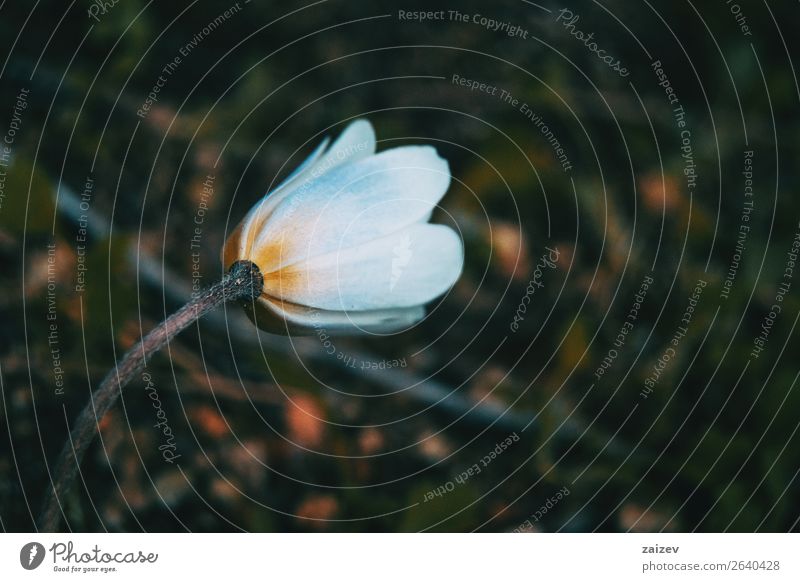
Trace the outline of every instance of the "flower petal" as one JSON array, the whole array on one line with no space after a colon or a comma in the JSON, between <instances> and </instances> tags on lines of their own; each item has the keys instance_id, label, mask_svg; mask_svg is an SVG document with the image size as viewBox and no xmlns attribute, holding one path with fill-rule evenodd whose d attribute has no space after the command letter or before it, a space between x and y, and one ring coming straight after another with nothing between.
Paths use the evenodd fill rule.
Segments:
<instances>
[{"instance_id":1,"label":"flower petal","mask_svg":"<svg viewBox=\"0 0 800 582\"><path fill-rule=\"evenodd\" d=\"M294 179L300 177L316 163L323 154L329 143L327 136L304 161L284 180L273 190L265 196L251 208L243 219L230 235L223 249L223 262L226 268L236 260L250 256L253 243L265 221L275 207L291 190L288 186Z\"/></svg>"},{"instance_id":2,"label":"flower petal","mask_svg":"<svg viewBox=\"0 0 800 582\"><path fill-rule=\"evenodd\" d=\"M316 256L356 246L401 230L414 223L427 221L434 207L446 192L450 182L448 163L431 146L405 146L392 149L331 170L321 179L304 182L277 206L263 225L254 245L253 259L265 273Z\"/></svg>"},{"instance_id":3,"label":"flower petal","mask_svg":"<svg viewBox=\"0 0 800 582\"><path fill-rule=\"evenodd\" d=\"M271 199L277 191L293 182L292 186L296 187L306 180L312 180L318 178L332 169L345 163L354 162L374 154L376 147L376 135L370 122L365 119L358 119L349 124L328 150L324 151L328 141L327 137L306 160L269 195ZM286 193L282 192L281 198L285 197Z\"/></svg>"},{"instance_id":4,"label":"flower petal","mask_svg":"<svg viewBox=\"0 0 800 582\"><path fill-rule=\"evenodd\" d=\"M328 150L329 138L325 138L315 149L291 174L253 206L236 230L238 245L236 251L239 257L255 261L252 251L253 243L262 231L264 224L277 206L298 188L308 188L313 181L332 169L343 164L359 160L375 154L376 138L374 130L370 122L364 119L358 119L349 124ZM229 256L233 252L226 251Z\"/></svg>"},{"instance_id":5,"label":"flower petal","mask_svg":"<svg viewBox=\"0 0 800 582\"><path fill-rule=\"evenodd\" d=\"M414 224L406 229L364 244L316 256L265 275L264 293L278 299L321 309L345 311L411 307L423 304L446 292L459 277L463 264L463 245L457 233L447 226L428 224Z\"/></svg>"},{"instance_id":6,"label":"flower petal","mask_svg":"<svg viewBox=\"0 0 800 582\"><path fill-rule=\"evenodd\" d=\"M284 179L281 183L270 191L266 196L269 196L287 185L293 180L306 173L318 162L325 152L330 142L330 137L325 137L310 155Z\"/></svg>"},{"instance_id":7,"label":"flower petal","mask_svg":"<svg viewBox=\"0 0 800 582\"><path fill-rule=\"evenodd\" d=\"M365 119L358 119L349 124L325 154L314 166L311 173L315 178L330 170L345 163L351 163L375 154L376 146L376 137L374 129L370 122Z\"/></svg>"},{"instance_id":8,"label":"flower petal","mask_svg":"<svg viewBox=\"0 0 800 582\"><path fill-rule=\"evenodd\" d=\"M425 312L424 307L418 306L410 308L347 312L341 311L322 310L284 302L267 297L261 296L248 310L248 314L257 326L268 332L284 334L291 332L309 334L316 332L324 332L330 334L343 334L359 332L388 333L407 329L424 318Z\"/></svg>"}]
</instances>

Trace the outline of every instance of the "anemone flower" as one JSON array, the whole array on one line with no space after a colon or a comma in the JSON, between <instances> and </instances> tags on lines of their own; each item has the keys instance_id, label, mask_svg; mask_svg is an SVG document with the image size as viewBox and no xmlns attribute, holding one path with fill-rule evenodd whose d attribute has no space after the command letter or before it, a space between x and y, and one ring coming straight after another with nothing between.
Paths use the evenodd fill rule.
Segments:
<instances>
[{"instance_id":1,"label":"anemone flower","mask_svg":"<svg viewBox=\"0 0 800 582\"><path fill-rule=\"evenodd\" d=\"M424 305L447 291L459 277L463 263L463 248L459 236L450 228L429 223L433 211L451 183L448 163L430 146L401 146L375 154L376 139L372 126L364 119L350 124L330 148L327 139L296 170L249 212L224 245L222 256L226 272L221 281L203 291L141 339L103 379L76 421L53 471L52 487L47 491L38 523L40 531L57 531L63 511L61 502L75 480L82 458L97 431L98 420L114 405L124 386L143 370L147 359L193 322L225 301L242 301L256 325L275 332L324 328L330 332L389 332L405 328L425 317Z\"/></svg>"},{"instance_id":2,"label":"anemone flower","mask_svg":"<svg viewBox=\"0 0 800 582\"><path fill-rule=\"evenodd\" d=\"M459 277L463 267L463 247L459 235L449 227L429 223L432 212L450 185L449 165L431 146L410 145L394 148L375 154L376 140L372 125L364 119L352 122L330 147L326 139L289 177L254 206L231 235L223 248L222 259L226 268L237 261L252 261L264 276L264 289L256 301L249 304L248 314L259 327L272 332L302 331L321 326L334 333L385 332L406 328L425 317L424 305L447 291Z\"/></svg>"}]
</instances>

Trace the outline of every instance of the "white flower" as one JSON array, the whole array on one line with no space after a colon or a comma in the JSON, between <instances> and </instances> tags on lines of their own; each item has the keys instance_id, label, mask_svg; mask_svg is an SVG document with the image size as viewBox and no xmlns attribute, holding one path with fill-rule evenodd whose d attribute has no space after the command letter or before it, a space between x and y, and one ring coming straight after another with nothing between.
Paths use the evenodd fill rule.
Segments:
<instances>
[{"instance_id":1,"label":"white flower","mask_svg":"<svg viewBox=\"0 0 800 582\"><path fill-rule=\"evenodd\" d=\"M432 213L451 183L448 163L430 146L401 146L375 154L376 136L369 121L358 120L351 123L329 148L327 138L286 180L254 206L228 239L223 250L223 262L226 268L239 259L255 262L264 277L264 289L248 313L257 325L269 331L284 333L288 331L322 327L329 332L386 332L406 328L424 317L424 304L445 293L459 277L463 267L463 247L460 237L449 227L428 223Z\"/></svg>"}]
</instances>

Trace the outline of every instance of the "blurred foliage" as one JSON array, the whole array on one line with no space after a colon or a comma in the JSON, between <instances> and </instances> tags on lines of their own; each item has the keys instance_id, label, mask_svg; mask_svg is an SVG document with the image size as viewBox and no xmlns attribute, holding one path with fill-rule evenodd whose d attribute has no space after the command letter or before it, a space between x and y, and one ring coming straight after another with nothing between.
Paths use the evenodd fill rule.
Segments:
<instances>
[{"instance_id":1,"label":"blurred foliage","mask_svg":"<svg viewBox=\"0 0 800 582\"><path fill-rule=\"evenodd\" d=\"M520 25L530 37L514 39L471 22L398 20L397 9L439 9L422 2L249 2L194 47L170 76L146 118L136 115L162 71L205 27L233 4L121 1L95 22L86 15L88 1L71 5L49 1L5 3L0 11L0 129L7 129L20 88L30 89L0 207L0 263L2 267L0 366L0 525L7 530L30 530L48 479L48 467L67 438L67 426L118 355L177 305L173 295L136 275L137 258L152 257L189 286L192 275L190 244L206 175L216 176L203 224L201 262L205 283L220 277L219 251L226 235L254 202L324 136L336 134L348 119L366 115L376 127L382 149L410 141L433 143L449 161L455 180L435 220L457 224L467 245L465 275L420 328L388 339L337 338L342 354L368 350L378 358L407 358L409 372L437 380L473 402L490 402L535 420L529 429L466 421L402 392L382 396L368 376L247 344L203 321L148 365L181 452L180 470L162 460L151 402L136 382L101 424L101 437L83 464L83 481L66 504L70 525L75 530L454 531L512 531L564 486L571 492L534 525L536 530L796 530L798 517L797 341L798 280L786 297L764 352L755 360L749 353L773 301L798 224L798 84L790 57L798 56L796 3L742 4L753 36L745 36L723 3L572 2L583 29L632 70L625 80L614 74L554 20L556 15L522 2L460 2L458 10ZM719 299L741 222L743 150L754 149L755 205L743 259L728 300ZM94 179L84 292L76 292L79 222L55 206L55 194L67 188L79 196L89 175ZM649 64L659 58L687 114L700 185L686 191L679 135L668 102ZM453 73L502 87L541 115L569 155L574 170L564 172L545 137L518 109L499 98L452 84ZM709 281L690 327L652 395L642 400L641 387L672 338L697 278ZM593 377L614 341L645 275L655 277L633 330L606 375ZM546 245L560 250L556 269L547 270L516 334L508 330ZM426 494L454 480L516 429L522 438L476 476L426 503ZM47 298L52 273L64 393L56 394ZM50 274L47 244L57 248Z\"/></svg>"}]
</instances>

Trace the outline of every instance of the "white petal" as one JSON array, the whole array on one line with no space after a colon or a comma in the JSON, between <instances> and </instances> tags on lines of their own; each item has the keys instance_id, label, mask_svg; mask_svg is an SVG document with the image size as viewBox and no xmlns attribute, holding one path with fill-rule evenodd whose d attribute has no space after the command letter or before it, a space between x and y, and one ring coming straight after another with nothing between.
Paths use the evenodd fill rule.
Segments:
<instances>
[{"instance_id":1,"label":"white petal","mask_svg":"<svg viewBox=\"0 0 800 582\"><path fill-rule=\"evenodd\" d=\"M299 186L301 182L318 178L332 169L343 164L354 162L374 154L376 147L376 135L370 122L365 119L358 119L349 124L329 149L324 151L328 141L327 137L319 147L269 196L272 197L280 188L294 181L293 188Z\"/></svg>"},{"instance_id":2,"label":"white petal","mask_svg":"<svg viewBox=\"0 0 800 582\"><path fill-rule=\"evenodd\" d=\"M332 169L343 164L359 160L374 154L376 147L376 138L374 130L370 122L364 119L358 119L349 124L329 149L327 149L330 140L326 137L304 161L285 179L256 204L249 212L245 219L240 244L240 256L251 256L251 243L259 234L266 220L275 208L297 188L308 188L311 183Z\"/></svg>"},{"instance_id":3,"label":"white petal","mask_svg":"<svg viewBox=\"0 0 800 582\"><path fill-rule=\"evenodd\" d=\"M315 149L298 167L293 170L291 174L280 183L277 187L273 188L272 193L276 192L288 184L296 178L304 174L314 166L324 154L330 142L330 138L325 137ZM271 194L267 194L269 197Z\"/></svg>"},{"instance_id":4,"label":"white petal","mask_svg":"<svg viewBox=\"0 0 800 582\"><path fill-rule=\"evenodd\" d=\"M358 119L349 124L327 152L314 166L310 173L315 178L332 169L345 163L351 163L375 154L376 146L376 135L370 122L365 119Z\"/></svg>"},{"instance_id":5,"label":"white petal","mask_svg":"<svg viewBox=\"0 0 800 582\"><path fill-rule=\"evenodd\" d=\"M402 309L389 309L351 312L324 310L271 300L262 296L258 301L259 305L266 308L270 313L279 319L279 323L269 322L273 332L282 333L289 331L296 331L304 333L350 334L359 332L388 333L407 329L424 318L426 312L422 306Z\"/></svg>"},{"instance_id":6,"label":"white petal","mask_svg":"<svg viewBox=\"0 0 800 582\"><path fill-rule=\"evenodd\" d=\"M241 222L242 232L239 238L239 257L249 257L253 240L257 237L264 222L271 212L277 205L292 189L288 186L291 182L305 173L321 158L329 143L327 136L304 161L285 179L274 189L255 204Z\"/></svg>"},{"instance_id":7,"label":"white petal","mask_svg":"<svg viewBox=\"0 0 800 582\"><path fill-rule=\"evenodd\" d=\"M266 272L312 257L355 246L400 230L414 223L427 221L432 210L446 192L450 182L450 174L447 162L438 156L435 149L429 146L405 146L392 149L330 170L322 179L306 181L279 204L265 222L255 243L255 247L270 248L270 263L258 265Z\"/></svg>"},{"instance_id":8,"label":"white petal","mask_svg":"<svg viewBox=\"0 0 800 582\"><path fill-rule=\"evenodd\" d=\"M449 227L429 224L415 224L403 230L358 246L346 248L290 265L265 276L265 293L278 299L321 309L349 311L409 307L426 303L447 291L459 277L463 264L463 248L459 235Z\"/></svg>"}]
</instances>

